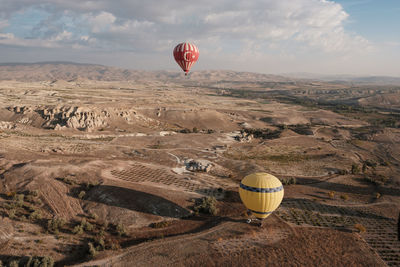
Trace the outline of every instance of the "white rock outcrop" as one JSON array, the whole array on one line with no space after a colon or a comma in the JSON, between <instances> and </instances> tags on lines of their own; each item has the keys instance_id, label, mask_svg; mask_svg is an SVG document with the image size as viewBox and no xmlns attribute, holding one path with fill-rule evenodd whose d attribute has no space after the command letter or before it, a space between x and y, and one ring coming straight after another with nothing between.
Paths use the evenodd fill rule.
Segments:
<instances>
[{"instance_id":1,"label":"white rock outcrop","mask_svg":"<svg viewBox=\"0 0 400 267\"><path fill-rule=\"evenodd\" d=\"M206 160L200 160L188 159L184 161L185 167L186 165L186 170L188 170L194 172L209 172L213 166L212 163Z\"/></svg>"}]
</instances>

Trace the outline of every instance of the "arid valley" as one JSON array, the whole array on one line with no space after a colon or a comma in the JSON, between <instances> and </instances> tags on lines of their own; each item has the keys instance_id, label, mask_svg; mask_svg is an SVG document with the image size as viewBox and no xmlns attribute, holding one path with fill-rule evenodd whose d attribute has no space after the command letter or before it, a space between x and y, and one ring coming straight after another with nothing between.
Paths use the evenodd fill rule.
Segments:
<instances>
[{"instance_id":1,"label":"arid valley","mask_svg":"<svg viewBox=\"0 0 400 267\"><path fill-rule=\"evenodd\" d=\"M389 266L400 266L400 244L397 231L400 206L400 80L379 78L327 81L231 71L195 71L187 76L177 72L157 71L134 71L102 66L58 62L54 63L0 65L0 259L5 266L22 266L29 261L55 262L56 266ZM248 216L238 194L238 186L243 176L260 171L273 174L283 182L285 193L281 206L261 226L246 223Z\"/></svg>"}]
</instances>

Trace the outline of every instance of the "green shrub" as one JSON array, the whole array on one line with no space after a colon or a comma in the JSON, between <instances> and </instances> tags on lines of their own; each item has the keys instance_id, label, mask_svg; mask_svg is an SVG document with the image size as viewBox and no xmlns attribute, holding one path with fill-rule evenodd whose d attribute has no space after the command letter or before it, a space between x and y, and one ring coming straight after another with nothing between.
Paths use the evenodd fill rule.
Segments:
<instances>
[{"instance_id":1,"label":"green shrub","mask_svg":"<svg viewBox=\"0 0 400 267\"><path fill-rule=\"evenodd\" d=\"M72 233L75 234L81 235L83 232L83 226L79 224L80 225L77 225L73 228Z\"/></svg>"},{"instance_id":2,"label":"green shrub","mask_svg":"<svg viewBox=\"0 0 400 267\"><path fill-rule=\"evenodd\" d=\"M362 166L362 173L365 173L367 169L367 164L364 162Z\"/></svg>"},{"instance_id":3,"label":"green shrub","mask_svg":"<svg viewBox=\"0 0 400 267\"><path fill-rule=\"evenodd\" d=\"M289 185L296 184L297 181L296 178L292 177L291 178L281 179L282 184L285 185Z\"/></svg>"},{"instance_id":4,"label":"green shrub","mask_svg":"<svg viewBox=\"0 0 400 267\"><path fill-rule=\"evenodd\" d=\"M29 220L33 221L38 220L40 220L42 217L41 211L40 210L36 210L32 212L29 216Z\"/></svg>"},{"instance_id":5,"label":"green shrub","mask_svg":"<svg viewBox=\"0 0 400 267\"><path fill-rule=\"evenodd\" d=\"M96 245L96 250L101 251L99 250L104 250L106 249L104 237L100 235L97 235L94 240L94 242L97 246Z\"/></svg>"},{"instance_id":6,"label":"green shrub","mask_svg":"<svg viewBox=\"0 0 400 267\"><path fill-rule=\"evenodd\" d=\"M89 217L94 220L97 220L98 219L98 215L94 213L90 213Z\"/></svg>"},{"instance_id":7,"label":"green shrub","mask_svg":"<svg viewBox=\"0 0 400 267\"><path fill-rule=\"evenodd\" d=\"M89 181L81 183L81 187L82 186L85 188L83 189L87 191L89 190L100 184L100 182L98 181L94 182Z\"/></svg>"},{"instance_id":8,"label":"green shrub","mask_svg":"<svg viewBox=\"0 0 400 267\"><path fill-rule=\"evenodd\" d=\"M216 201L215 197L211 197L209 196L210 197L205 197L200 200L201 201L197 200L195 205L193 209L195 212L199 212L207 214L216 215L218 212L217 203L217 199Z\"/></svg>"},{"instance_id":9,"label":"green shrub","mask_svg":"<svg viewBox=\"0 0 400 267\"><path fill-rule=\"evenodd\" d=\"M125 236L126 234L126 230L124 225L120 223L116 226L116 229L119 236Z\"/></svg>"},{"instance_id":10,"label":"green shrub","mask_svg":"<svg viewBox=\"0 0 400 267\"><path fill-rule=\"evenodd\" d=\"M23 194L16 194L15 196L14 194L13 201L15 205L16 206L18 207L22 207L24 203L24 201L25 195Z\"/></svg>"},{"instance_id":11,"label":"green shrub","mask_svg":"<svg viewBox=\"0 0 400 267\"><path fill-rule=\"evenodd\" d=\"M172 221L162 221L160 222L156 222L151 224L150 226L153 228L164 228L170 226L172 223Z\"/></svg>"},{"instance_id":12,"label":"green shrub","mask_svg":"<svg viewBox=\"0 0 400 267\"><path fill-rule=\"evenodd\" d=\"M34 197L40 196L39 195L39 191L37 190L31 190L30 192L29 190L29 195L33 196Z\"/></svg>"},{"instance_id":13,"label":"green shrub","mask_svg":"<svg viewBox=\"0 0 400 267\"><path fill-rule=\"evenodd\" d=\"M62 228L65 224L65 220L61 218L55 217L50 220L48 220L47 229L50 232L54 234L58 234L61 227Z\"/></svg>"},{"instance_id":14,"label":"green shrub","mask_svg":"<svg viewBox=\"0 0 400 267\"><path fill-rule=\"evenodd\" d=\"M90 223L85 220L82 220L83 224L83 227L85 231L92 231L94 230L94 226Z\"/></svg>"},{"instance_id":15,"label":"green shrub","mask_svg":"<svg viewBox=\"0 0 400 267\"><path fill-rule=\"evenodd\" d=\"M36 257L35 257L32 262L32 266L37 267L39 267L41 263L40 259Z\"/></svg>"},{"instance_id":16,"label":"green shrub","mask_svg":"<svg viewBox=\"0 0 400 267\"><path fill-rule=\"evenodd\" d=\"M30 266L37 267L52 267L54 266L54 262L53 258L48 256L42 257L35 256L34 258L30 257L29 258L27 262L26 262L24 266L25 266L32 267Z\"/></svg>"},{"instance_id":17,"label":"green shrub","mask_svg":"<svg viewBox=\"0 0 400 267\"><path fill-rule=\"evenodd\" d=\"M111 246L110 246L112 250L117 250L121 248L120 244L117 242L119 241L113 240L110 241Z\"/></svg>"},{"instance_id":18,"label":"green shrub","mask_svg":"<svg viewBox=\"0 0 400 267\"><path fill-rule=\"evenodd\" d=\"M81 199L83 199L85 197L86 193L86 192L82 190L83 191L80 191L79 195L78 193L78 198Z\"/></svg>"},{"instance_id":19,"label":"green shrub","mask_svg":"<svg viewBox=\"0 0 400 267\"><path fill-rule=\"evenodd\" d=\"M11 209L7 211L8 215L10 219L15 219L16 217L16 210L15 209Z\"/></svg>"},{"instance_id":20,"label":"green shrub","mask_svg":"<svg viewBox=\"0 0 400 267\"><path fill-rule=\"evenodd\" d=\"M357 164L352 164L351 173L354 174L358 174L360 172L359 165Z\"/></svg>"},{"instance_id":21,"label":"green shrub","mask_svg":"<svg viewBox=\"0 0 400 267\"><path fill-rule=\"evenodd\" d=\"M88 245L88 252L90 257L93 258L97 255L97 251L93 244L94 243L89 242Z\"/></svg>"}]
</instances>

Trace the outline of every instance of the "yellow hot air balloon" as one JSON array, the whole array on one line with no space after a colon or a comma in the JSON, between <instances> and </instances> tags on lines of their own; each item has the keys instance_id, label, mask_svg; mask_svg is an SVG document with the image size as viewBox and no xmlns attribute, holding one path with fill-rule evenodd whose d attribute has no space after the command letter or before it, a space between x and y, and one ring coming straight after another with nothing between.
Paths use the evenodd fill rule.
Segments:
<instances>
[{"instance_id":1,"label":"yellow hot air balloon","mask_svg":"<svg viewBox=\"0 0 400 267\"><path fill-rule=\"evenodd\" d=\"M283 186L279 179L272 175L267 173L254 173L247 176L241 181L239 190L239 194L242 201L248 210L252 212L257 219L264 219L270 215L274 210L278 208L282 200L284 195L284 191Z\"/></svg>"}]
</instances>

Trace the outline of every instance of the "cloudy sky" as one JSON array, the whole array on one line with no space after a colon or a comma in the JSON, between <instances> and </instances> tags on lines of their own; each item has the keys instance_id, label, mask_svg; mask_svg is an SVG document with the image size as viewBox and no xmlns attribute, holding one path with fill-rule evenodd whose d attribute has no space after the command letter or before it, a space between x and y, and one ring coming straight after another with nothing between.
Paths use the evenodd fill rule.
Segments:
<instances>
[{"instance_id":1,"label":"cloudy sky","mask_svg":"<svg viewBox=\"0 0 400 267\"><path fill-rule=\"evenodd\" d=\"M0 0L0 62L72 61L86 63L96 63L133 69L161 70L179 70L179 66L173 61L172 51L177 42L188 41L195 43L200 49L200 58L192 70L209 69L226 69L267 73L309 72L327 74L400 75L400 0L392 0L201 0L195 1L173 0L37 0Z\"/></svg>"}]
</instances>

